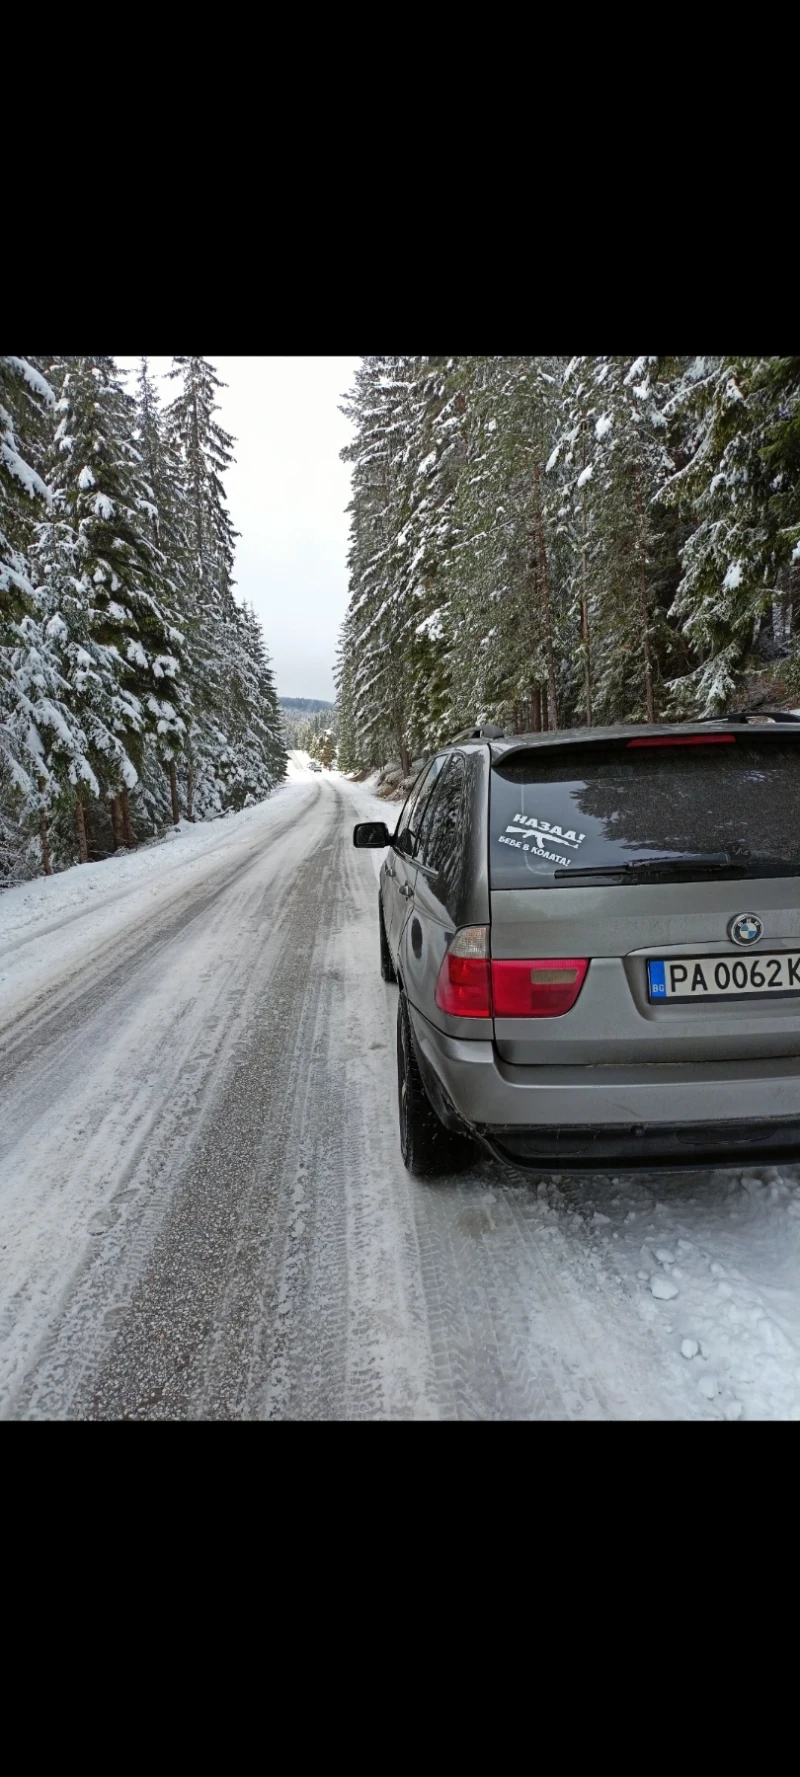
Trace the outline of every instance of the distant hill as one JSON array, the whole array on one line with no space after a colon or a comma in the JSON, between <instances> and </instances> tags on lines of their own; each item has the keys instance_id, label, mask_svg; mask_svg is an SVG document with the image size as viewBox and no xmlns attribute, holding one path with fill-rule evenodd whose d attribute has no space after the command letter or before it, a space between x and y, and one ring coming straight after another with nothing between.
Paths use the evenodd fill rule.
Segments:
<instances>
[{"instance_id":1,"label":"distant hill","mask_svg":"<svg viewBox=\"0 0 800 1777\"><path fill-rule=\"evenodd\" d=\"M335 707L332 702L314 699L292 698L279 696L278 700L280 707L288 713L294 716L315 714L323 710L331 710Z\"/></svg>"}]
</instances>

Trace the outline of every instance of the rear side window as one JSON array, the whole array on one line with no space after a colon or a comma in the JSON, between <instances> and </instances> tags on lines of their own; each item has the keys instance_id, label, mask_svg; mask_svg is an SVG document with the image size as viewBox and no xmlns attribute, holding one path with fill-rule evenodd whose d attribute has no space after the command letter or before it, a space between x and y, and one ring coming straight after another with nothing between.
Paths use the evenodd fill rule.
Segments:
<instances>
[{"instance_id":1,"label":"rear side window","mask_svg":"<svg viewBox=\"0 0 800 1777\"><path fill-rule=\"evenodd\" d=\"M446 900L455 887L460 865L463 836L462 808L464 780L464 756L456 755L450 759L431 798L421 827L417 853L419 861L437 873L444 891L442 898Z\"/></svg>"},{"instance_id":2,"label":"rear side window","mask_svg":"<svg viewBox=\"0 0 800 1777\"><path fill-rule=\"evenodd\" d=\"M428 765L419 774L404 804L399 817L393 838L394 845L399 849L407 849L405 837L416 803L432 771L432 765Z\"/></svg>"},{"instance_id":3,"label":"rear side window","mask_svg":"<svg viewBox=\"0 0 800 1777\"><path fill-rule=\"evenodd\" d=\"M403 809L393 840L395 848L409 855L413 853L429 798L445 761L441 757L432 761L411 793Z\"/></svg>"},{"instance_id":4,"label":"rear side window","mask_svg":"<svg viewBox=\"0 0 800 1777\"><path fill-rule=\"evenodd\" d=\"M493 888L564 887L566 878L554 876L557 870L618 865L645 858L689 858L705 853L751 853L750 875L800 872L800 745L790 740L737 735L734 740L696 745L631 747L622 745L537 750L493 763L490 788L490 869Z\"/></svg>"}]
</instances>

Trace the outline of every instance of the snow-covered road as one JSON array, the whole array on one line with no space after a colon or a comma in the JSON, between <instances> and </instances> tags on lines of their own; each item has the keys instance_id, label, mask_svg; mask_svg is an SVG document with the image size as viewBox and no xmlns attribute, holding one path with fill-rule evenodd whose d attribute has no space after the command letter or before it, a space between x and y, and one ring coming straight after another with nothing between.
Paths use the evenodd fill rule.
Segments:
<instances>
[{"instance_id":1,"label":"snow-covered road","mask_svg":"<svg viewBox=\"0 0 800 1777\"><path fill-rule=\"evenodd\" d=\"M260 807L118 859L7 891L0 899L0 1407L5 1417L462 1418L800 1418L800 1171L792 1168L512 1183L487 1161L462 1178L428 1183L409 1179L398 1156L394 1035L397 991L381 982L377 964L376 855L352 849L352 821L387 811L365 788L293 763L291 781Z\"/></svg>"}]
</instances>

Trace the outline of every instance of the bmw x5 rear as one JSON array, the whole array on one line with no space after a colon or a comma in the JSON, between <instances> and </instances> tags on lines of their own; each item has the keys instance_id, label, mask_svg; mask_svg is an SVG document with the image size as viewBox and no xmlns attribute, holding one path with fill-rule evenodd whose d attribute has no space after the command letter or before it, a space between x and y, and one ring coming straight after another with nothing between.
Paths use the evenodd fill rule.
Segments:
<instances>
[{"instance_id":1,"label":"bmw x5 rear","mask_svg":"<svg viewBox=\"0 0 800 1777\"><path fill-rule=\"evenodd\" d=\"M728 721L460 741L439 753L420 776L397 823L382 870L379 914L384 977L397 979L401 1144L412 1171L446 1171L470 1161L478 1142L503 1161L541 1171L726 1163L800 1157L800 727L787 719L768 724Z\"/></svg>"}]
</instances>

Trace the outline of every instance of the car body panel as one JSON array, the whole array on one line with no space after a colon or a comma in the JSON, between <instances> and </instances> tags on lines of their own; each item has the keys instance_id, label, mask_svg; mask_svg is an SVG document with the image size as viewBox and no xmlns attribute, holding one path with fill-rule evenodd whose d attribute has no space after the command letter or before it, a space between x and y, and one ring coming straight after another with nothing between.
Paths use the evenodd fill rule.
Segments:
<instances>
[{"instance_id":1,"label":"car body panel","mask_svg":"<svg viewBox=\"0 0 800 1777\"><path fill-rule=\"evenodd\" d=\"M502 1060L493 1041L469 1042L446 1035L411 1007L414 1039L429 1065L435 1069L453 1105L466 1124L482 1129L511 1126L523 1129L558 1123L612 1125L669 1124L717 1119L800 1118L800 1056L749 1061L645 1064L516 1067Z\"/></svg>"},{"instance_id":2,"label":"car body panel","mask_svg":"<svg viewBox=\"0 0 800 1777\"><path fill-rule=\"evenodd\" d=\"M501 1055L511 1063L603 1062L719 1058L800 1053L800 999L733 1001L720 999L694 1005L648 1002L646 958L691 954L742 957L742 950L731 942L726 932L732 917L753 906L765 923L759 951L800 948L800 908L795 877L779 877L760 880L662 883L557 888L543 893L528 889L491 892L491 948L493 958L588 957L592 960L576 1005L562 1017L495 1020L495 1035Z\"/></svg>"}]
</instances>

